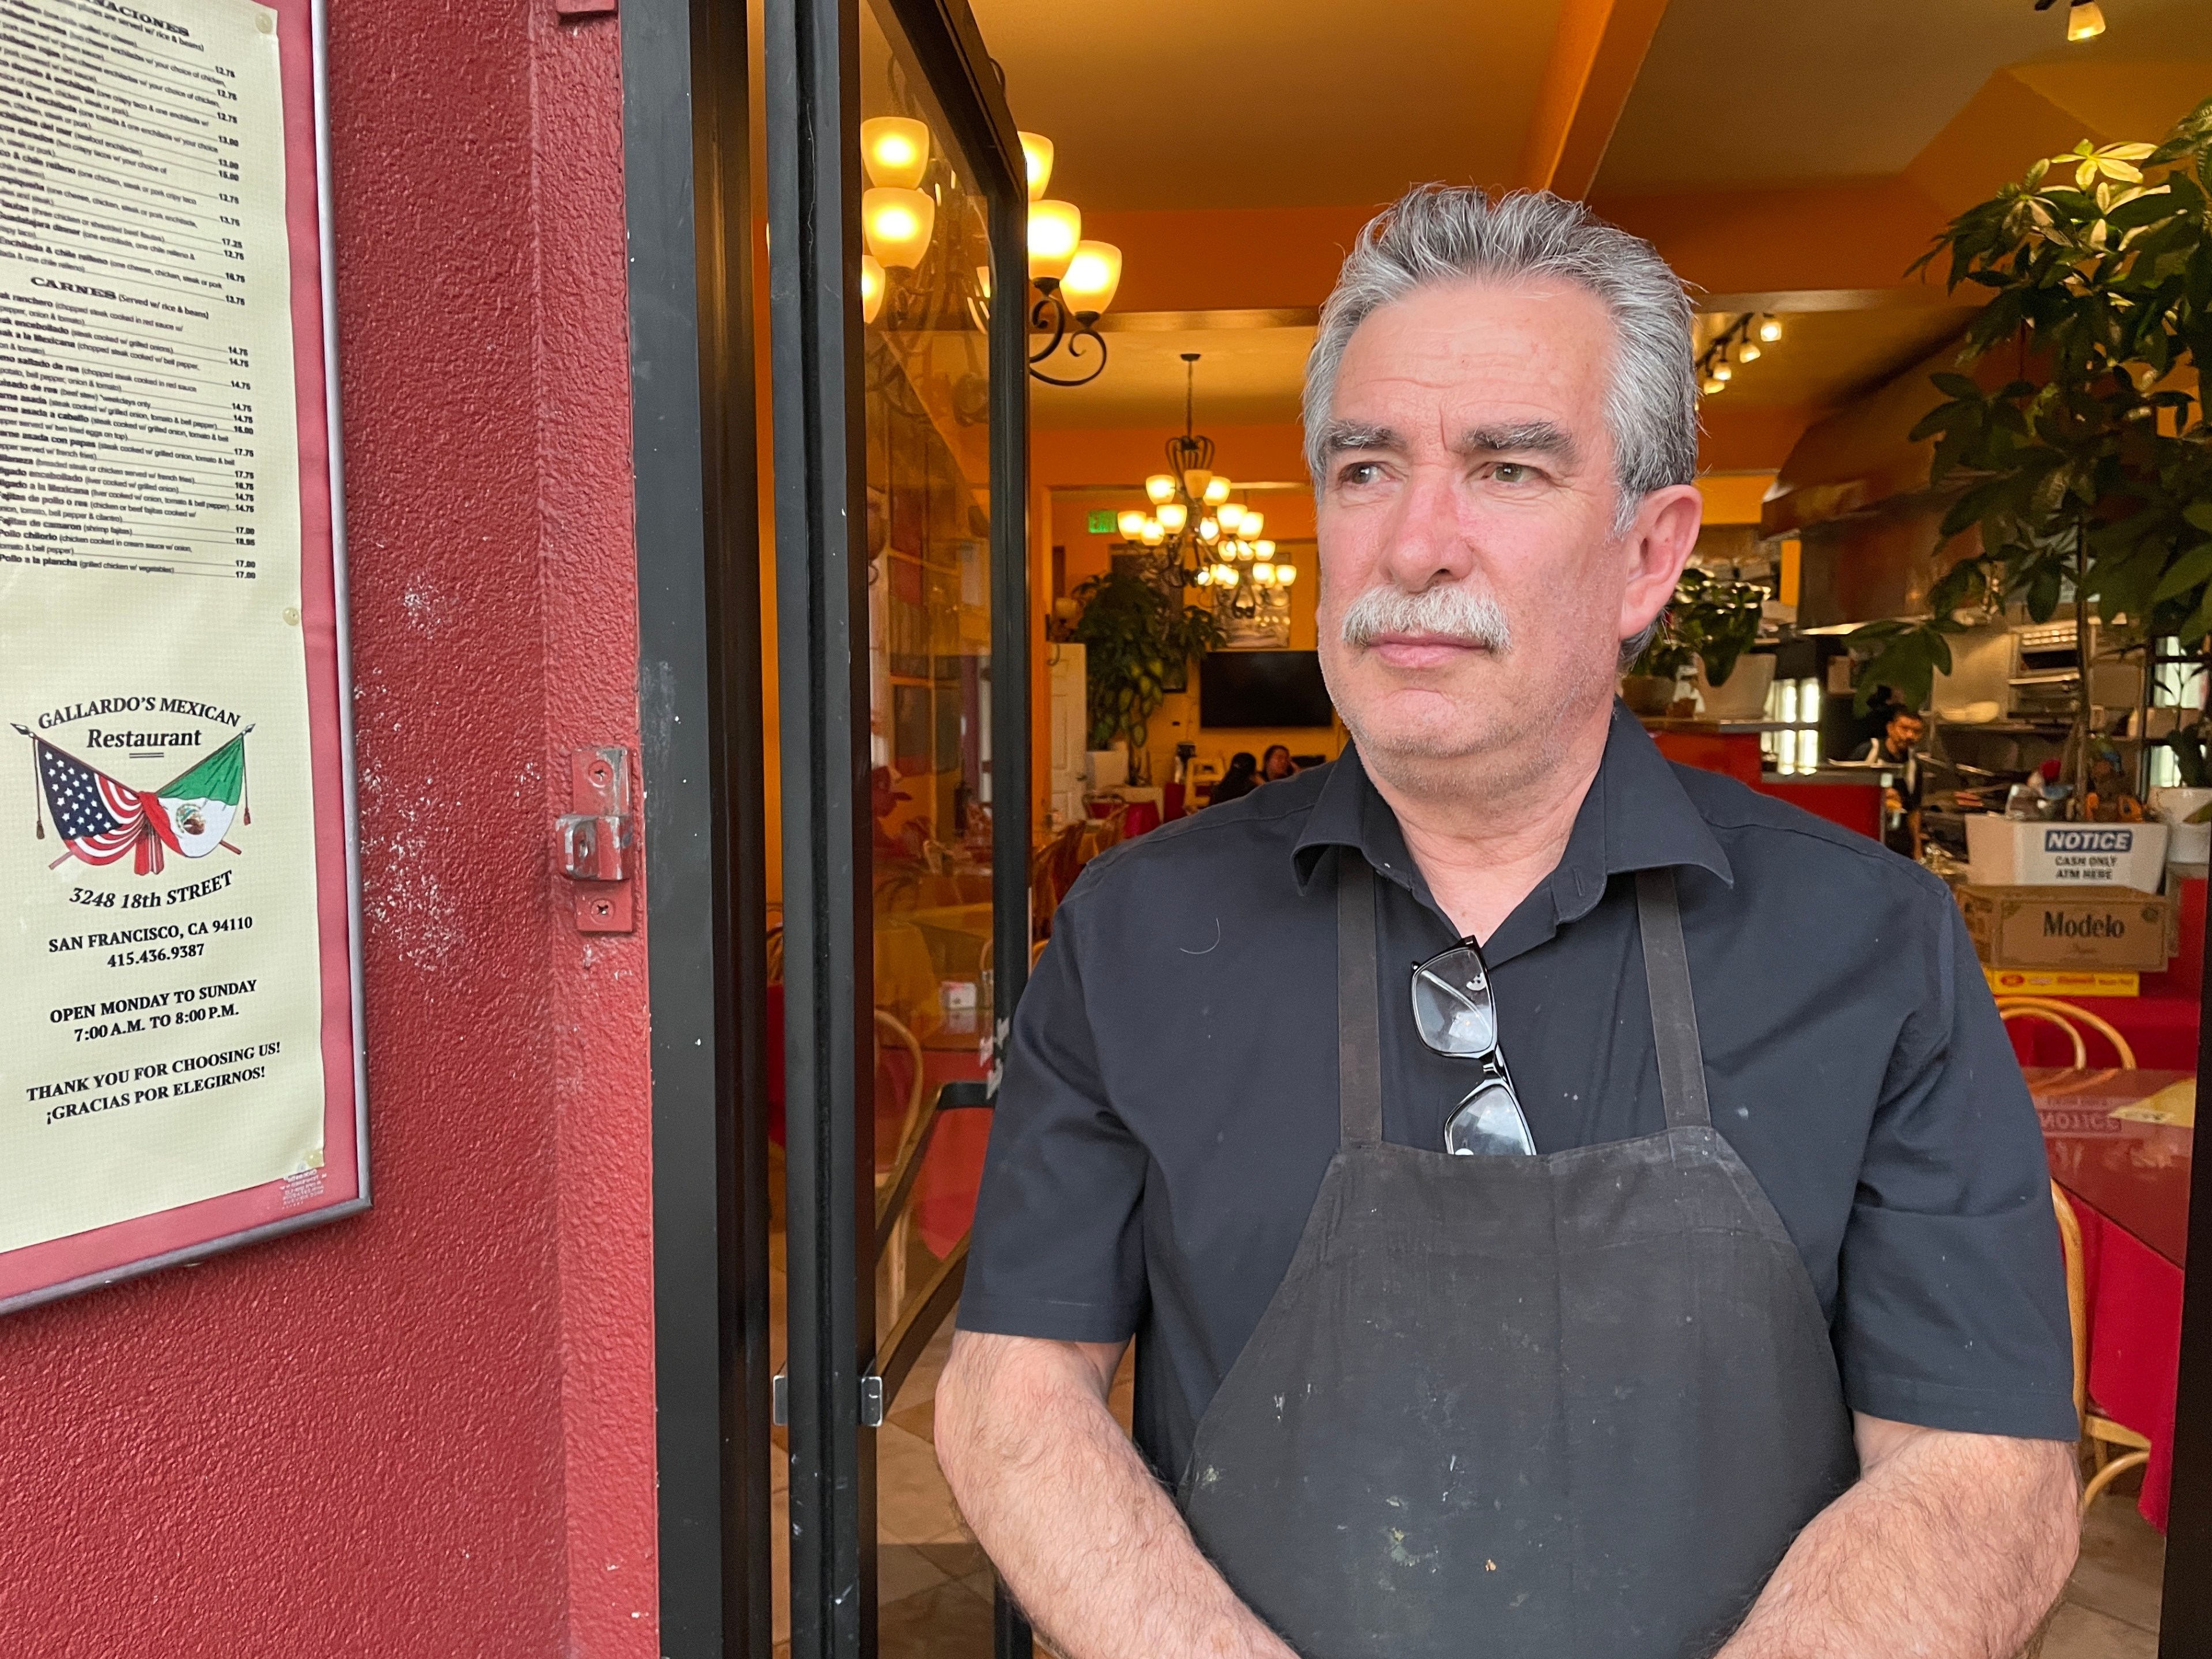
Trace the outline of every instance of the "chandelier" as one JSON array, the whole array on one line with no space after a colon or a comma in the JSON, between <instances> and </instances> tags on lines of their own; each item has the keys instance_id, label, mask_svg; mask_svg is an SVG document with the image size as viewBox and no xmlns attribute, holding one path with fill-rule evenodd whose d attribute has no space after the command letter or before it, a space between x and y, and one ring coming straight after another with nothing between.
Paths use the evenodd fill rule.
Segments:
<instances>
[{"instance_id":1,"label":"chandelier","mask_svg":"<svg viewBox=\"0 0 2212 1659\"><path fill-rule=\"evenodd\" d=\"M1032 377L1056 386L1079 386L1096 379L1105 367L1106 344L1096 325L1113 300L1122 270L1122 252L1112 243L1082 238L1080 210L1072 203L1044 198L1054 162L1054 145L1040 134L1020 132L1029 199L1026 263L1034 295L1028 312L1030 330L1048 338L1028 359ZM919 272L937 230L937 212L951 175L943 162L932 178L933 137L927 124L915 117L884 116L860 123L860 152L870 185L862 196L861 221L867 251L861 258L860 297L864 325L874 325L891 287L890 271ZM989 264L974 263L971 285L966 265L985 250L965 242L952 253L961 267L951 276L979 327L988 321L991 294ZM1062 353L1073 374L1062 377L1036 367Z\"/></svg>"},{"instance_id":2,"label":"chandelier","mask_svg":"<svg viewBox=\"0 0 2212 1659\"><path fill-rule=\"evenodd\" d=\"M1214 469L1215 447L1212 438L1194 433L1194 367L1201 354L1186 351L1179 356L1186 366L1186 429L1165 445L1169 471L1149 477L1144 483L1149 507L1120 511L1115 524L1127 545L1149 551L1180 582L1210 589L1216 611L1232 621L1275 625L1287 632L1290 588L1300 574L1293 562L1277 559L1275 542L1264 537L1265 515L1231 498L1238 488Z\"/></svg>"}]
</instances>

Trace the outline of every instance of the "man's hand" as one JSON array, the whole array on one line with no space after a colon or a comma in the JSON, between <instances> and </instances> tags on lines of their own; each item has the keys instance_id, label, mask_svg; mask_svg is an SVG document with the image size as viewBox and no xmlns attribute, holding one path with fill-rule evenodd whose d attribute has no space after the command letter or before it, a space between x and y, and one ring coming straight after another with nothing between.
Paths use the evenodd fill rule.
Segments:
<instances>
[{"instance_id":1,"label":"man's hand","mask_svg":"<svg viewBox=\"0 0 2212 1659\"><path fill-rule=\"evenodd\" d=\"M1071 1659L1293 1659L1291 1653L1242 1602L1197 1548L1168 1493L1155 1480L1104 1403L1124 1344L1079 1344L957 1331L935 1395L935 1449L959 1507L1014 1597L1057 1651Z\"/></svg>"},{"instance_id":2,"label":"man's hand","mask_svg":"<svg viewBox=\"0 0 2212 1659\"><path fill-rule=\"evenodd\" d=\"M1861 1415L1854 1418L1862 1478L1801 1532L1720 1659L1857 1659L1875 1654L1911 1655L1918 1659L2010 1659L2026 1646L2060 1595L2075 1557L2079 1532L2073 1448L2063 1443L1932 1430Z\"/></svg>"}]
</instances>

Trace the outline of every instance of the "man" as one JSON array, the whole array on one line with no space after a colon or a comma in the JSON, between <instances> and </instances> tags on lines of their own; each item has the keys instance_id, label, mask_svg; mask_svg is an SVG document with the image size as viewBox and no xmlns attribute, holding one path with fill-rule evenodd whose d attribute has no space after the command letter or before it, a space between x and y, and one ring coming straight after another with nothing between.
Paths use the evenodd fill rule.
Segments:
<instances>
[{"instance_id":1,"label":"man","mask_svg":"<svg viewBox=\"0 0 2212 1659\"><path fill-rule=\"evenodd\" d=\"M2015 1654L2060 1593L2076 1547L2067 1315L2040 1139L2017 1068L1943 886L1880 848L1711 775L1673 769L1613 700L1614 677L1668 599L1699 525L1688 303L1650 248L1551 197L1413 193L1364 232L1323 313L1305 388L1308 454L1317 489L1323 667L1355 746L1338 761L1100 858L1068 897L1015 1024L952 1354L935 1397L939 1454L964 1513L1018 1600L1070 1659L1166 1656L1957 1656ZM1134 1447L1103 1404L1121 1352L1138 1340Z\"/></svg>"},{"instance_id":2,"label":"man","mask_svg":"<svg viewBox=\"0 0 2212 1659\"><path fill-rule=\"evenodd\" d=\"M1893 850L1917 860L1922 842L1920 813L1922 781L1917 748L1926 729L1919 714L1899 704L1893 708L1881 736L1871 740L1864 760L1893 769L1893 781L1884 792L1885 842Z\"/></svg>"}]
</instances>

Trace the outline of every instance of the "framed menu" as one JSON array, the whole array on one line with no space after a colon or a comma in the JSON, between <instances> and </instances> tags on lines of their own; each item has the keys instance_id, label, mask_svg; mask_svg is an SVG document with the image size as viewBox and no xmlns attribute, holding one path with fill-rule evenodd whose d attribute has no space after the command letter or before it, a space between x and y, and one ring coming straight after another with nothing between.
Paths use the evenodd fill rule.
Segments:
<instances>
[{"instance_id":1,"label":"framed menu","mask_svg":"<svg viewBox=\"0 0 2212 1659\"><path fill-rule=\"evenodd\" d=\"M329 272L328 186L320 9L301 0L9 0L0 9L0 1312L366 1207L368 1203L358 950L359 921Z\"/></svg>"}]
</instances>

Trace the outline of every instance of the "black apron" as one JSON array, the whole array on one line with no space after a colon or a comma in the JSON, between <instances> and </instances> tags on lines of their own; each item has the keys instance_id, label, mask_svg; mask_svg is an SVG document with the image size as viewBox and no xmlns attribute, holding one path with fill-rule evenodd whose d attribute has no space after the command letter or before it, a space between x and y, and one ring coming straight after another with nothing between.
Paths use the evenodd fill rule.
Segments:
<instances>
[{"instance_id":1,"label":"black apron","mask_svg":"<svg viewBox=\"0 0 2212 1659\"><path fill-rule=\"evenodd\" d=\"M1307 1659L1672 1659L1711 1654L1737 1626L1799 1529L1856 1478L1856 1459L1827 1326L1807 1270L1759 1182L1711 1125L1672 872L1638 876L1639 921L1668 1127L1656 1135L1533 1157L1460 1157L1382 1141L1373 872L1362 858L1338 851L1341 1138L1282 1285L1202 1418L1177 1497L1199 1545L1248 1604Z\"/></svg>"}]
</instances>

